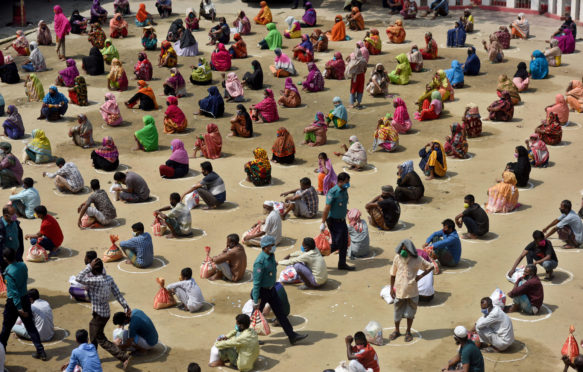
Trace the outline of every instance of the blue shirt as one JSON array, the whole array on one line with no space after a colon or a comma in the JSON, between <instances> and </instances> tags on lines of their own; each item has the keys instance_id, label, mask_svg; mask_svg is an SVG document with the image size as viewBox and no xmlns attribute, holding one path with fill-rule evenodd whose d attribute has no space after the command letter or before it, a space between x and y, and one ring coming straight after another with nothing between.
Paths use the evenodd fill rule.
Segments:
<instances>
[{"instance_id":1,"label":"blue shirt","mask_svg":"<svg viewBox=\"0 0 583 372\"><path fill-rule=\"evenodd\" d=\"M26 264L23 262L15 262L9 265L8 265L4 272L4 279L6 283L7 291L7 298L12 300L17 309L22 309L21 298L27 294L27 290L28 270Z\"/></svg>"},{"instance_id":2,"label":"blue shirt","mask_svg":"<svg viewBox=\"0 0 583 372\"><path fill-rule=\"evenodd\" d=\"M443 230L439 230L430 235L426 242L426 243L430 243L433 239L437 237L441 237L443 239L436 242L432 243L432 245L435 251L447 250L453 257L456 266L459 262L461 257L461 242L458 235L456 230L449 234L444 234Z\"/></svg>"},{"instance_id":3,"label":"blue shirt","mask_svg":"<svg viewBox=\"0 0 583 372\"><path fill-rule=\"evenodd\" d=\"M84 372L102 372L101 363L95 347L92 343L86 343L79 346L79 347L73 350L70 359L69 363L67 367L66 372L73 372L76 366L80 366Z\"/></svg>"},{"instance_id":4,"label":"blue shirt","mask_svg":"<svg viewBox=\"0 0 583 372\"><path fill-rule=\"evenodd\" d=\"M132 309L131 316L129 326L129 337L134 339L134 343L138 341L138 336L143 339L151 346L155 346L158 342L158 334L153 323L149 317L142 311L138 309Z\"/></svg>"},{"instance_id":5,"label":"blue shirt","mask_svg":"<svg viewBox=\"0 0 583 372\"><path fill-rule=\"evenodd\" d=\"M136 256L136 266L143 268L148 267L153 263L153 246L152 239L149 233L145 232L128 240L120 242L120 248L128 248L135 252Z\"/></svg>"},{"instance_id":6,"label":"blue shirt","mask_svg":"<svg viewBox=\"0 0 583 372\"><path fill-rule=\"evenodd\" d=\"M348 198L348 194L346 189L344 189L337 185L336 185L328 191L326 198L326 204L331 206L330 211L328 215L329 218L344 219L346 218L347 210Z\"/></svg>"},{"instance_id":7,"label":"blue shirt","mask_svg":"<svg viewBox=\"0 0 583 372\"><path fill-rule=\"evenodd\" d=\"M260 288L270 288L274 286L276 281L277 267L277 263L273 254L268 254L262 251L258 256L253 265L253 281L252 298L255 303L259 303Z\"/></svg>"},{"instance_id":8,"label":"blue shirt","mask_svg":"<svg viewBox=\"0 0 583 372\"><path fill-rule=\"evenodd\" d=\"M2 217L0 217L4 226L5 231L5 235L3 241L4 247L9 248L16 252L19 248L20 244L19 240L18 225L15 221L8 222Z\"/></svg>"},{"instance_id":9,"label":"blue shirt","mask_svg":"<svg viewBox=\"0 0 583 372\"><path fill-rule=\"evenodd\" d=\"M20 192L14 195L11 195L9 198L10 201L20 201L24 204L25 208L25 213L27 218L30 219L34 218L34 208L40 205L41 203L40 197L38 192L35 188L31 187L30 188L24 189Z\"/></svg>"}]
</instances>

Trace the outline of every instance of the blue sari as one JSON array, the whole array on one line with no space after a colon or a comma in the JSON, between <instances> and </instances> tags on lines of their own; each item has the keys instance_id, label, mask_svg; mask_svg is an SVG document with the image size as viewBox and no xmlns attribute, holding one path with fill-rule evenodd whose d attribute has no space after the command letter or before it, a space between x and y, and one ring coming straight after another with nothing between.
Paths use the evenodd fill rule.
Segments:
<instances>
[{"instance_id":1,"label":"blue sari","mask_svg":"<svg viewBox=\"0 0 583 372\"><path fill-rule=\"evenodd\" d=\"M464 65L464 69L463 71L465 75L474 76L478 75L480 70L481 64L480 60L476 53L476 51L474 47L470 47L468 50L468 56L466 61Z\"/></svg>"},{"instance_id":2,"label":"blue sari","mask_svg":"<svg viewBox=\"0 0 583 372\"><path fill-rule=\"evenodd\" d=\"M548 63L546 58L543 53L539 50L535 50L532 55L534 58L530 63L530 71L532 79L543 79L547 77L548 73Z\"/></svg>"},{"instance_id":3,"label":"blue sari","mask_svg":"<svg viewBox=\"0 0 583 372\"><path fill-rule=\"evenodd\" d=\"M222 97L217 87L212 85L208 90L209 95L203 99L199 100L199 106L202 114L215 118L223 116L224 112L224 102Z\"/></svg>"},{"instance_id":4,"label":"blue sari","mask_svg":"<svg viewBox=\"0 0 583 372\"><path fill-rule=\"evenodd\" d=\"M453 60L451 64L451 69L449 69L445 70L446 75L451 84L455 87L457 85L461 83L463 86L464 80L464 74L461 65L457 60Z\"/></svg>"}]
</instances>

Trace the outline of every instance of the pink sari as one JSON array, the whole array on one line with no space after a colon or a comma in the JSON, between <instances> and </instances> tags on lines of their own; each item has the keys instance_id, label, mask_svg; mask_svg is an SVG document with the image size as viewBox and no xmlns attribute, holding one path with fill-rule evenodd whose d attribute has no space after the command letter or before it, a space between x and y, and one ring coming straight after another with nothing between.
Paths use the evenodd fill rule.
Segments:
<instances>
[{"instance_id":1,"label":"pink sari","mask_svg":"<svg viewBox=\"0 0 583 372\"><path fill-rule=\"evenodd\" d=\"M398 97L393 100L396 107L391 124L396 131L400 134L407 133L411 129L412 125L407 109L407 107L403 99Z\"/></svg>"}]
</instances>

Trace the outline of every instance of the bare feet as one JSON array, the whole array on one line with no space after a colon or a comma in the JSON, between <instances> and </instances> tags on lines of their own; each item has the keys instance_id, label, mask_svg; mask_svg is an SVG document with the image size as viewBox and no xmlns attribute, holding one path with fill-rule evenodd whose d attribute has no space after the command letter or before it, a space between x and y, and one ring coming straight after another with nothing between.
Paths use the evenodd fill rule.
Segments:
<instances>
[{"instance_id":1,"label":"bare feet","mask_svg":"<svg viewBox=\"0 0 583 372\"><path fill-rule=\"evenodd\" d=\"M126 370L129 365L131 358L132 358L131 355L123 362L122 367L123 370Z\"/></svg>"},{"instance_id":2,"label":"bare feet","mask_svg":"<svg viewBox=\"0 0 583 372\"><path fill-rule=\"evenodd\" d=\"M475 239L479 238L475 235L470 233L465 233L467 234L463 234L463 238L466 239Z\"/></svg>"},{"instance_id":3,"label":"bare feet","mask_svg":"<svg viewBox=\"0 0 583 372\"><path fill-rule=\"evenodd\" d=\"M225 363L223 361L219 360L212 363L209 363L208 366L212 368L221 367L221 366L225 366Z\"/></svg>"},{"instance_id":4,"label":"bare feet","mask_svg":"<svg viewBox=\"0 0 583 372\"><path fill-rule=\"evenodd\" d=\"M232 132L227 135L228 137L232 137L236 135Z\"/></svg>"},{"instance_id":5,"label":"bare feet","mask_svg":"<svg viewBox=\"0 0 583 372\"><path fill-rule=\"evenodd\" d=\"M128 259L126 259L125 262L127 264L132 264L130 260Z\"/></svg>"},{"instance_id":6,"label":"bare feet","mask_svg":"<svg viewBox=\"0 0 583 372\"><path fill-rule=\"evenodd\" d=\"M171 233L170 233L166 235L166 239L172 239L177 238Z\"/></svg>"}]
</instances>

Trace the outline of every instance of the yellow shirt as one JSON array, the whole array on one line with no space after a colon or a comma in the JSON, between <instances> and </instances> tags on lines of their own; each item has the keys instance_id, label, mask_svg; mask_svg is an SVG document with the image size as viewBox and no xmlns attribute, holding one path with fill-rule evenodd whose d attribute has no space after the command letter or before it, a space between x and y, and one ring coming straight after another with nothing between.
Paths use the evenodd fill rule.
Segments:
<instances>
[{"instance_id":1,"label":"yellow shirt","mask_svg":"<svg viewBox=\"0 0 583 372\"><path fill-rule=\"evenodd\" d=\"M214 346L219 349L235 348L238 354L237 367L239 371L248 371L252 369L259 355L259 349L258 336L254 329L249 328L238 334L235 330L234 330L225 336L229 339L222 341L217 341Z\"/></svg>"},{"instance_id":2,"label":"yellow shirt","mask_svg":"<svg viewBox=\"0 0 583 372\"><path fill-rule=\"evenodd\" d=\"M424 271L433 268L432 264L419 257L412 257L409 253L409 257L404 258L398 254L394 258L391 270L391 276L395 276L395 286L396 298L402 299L415 297L419 295L417 281L415 280L419 269Z\"/></svg>"}]
</instances>

